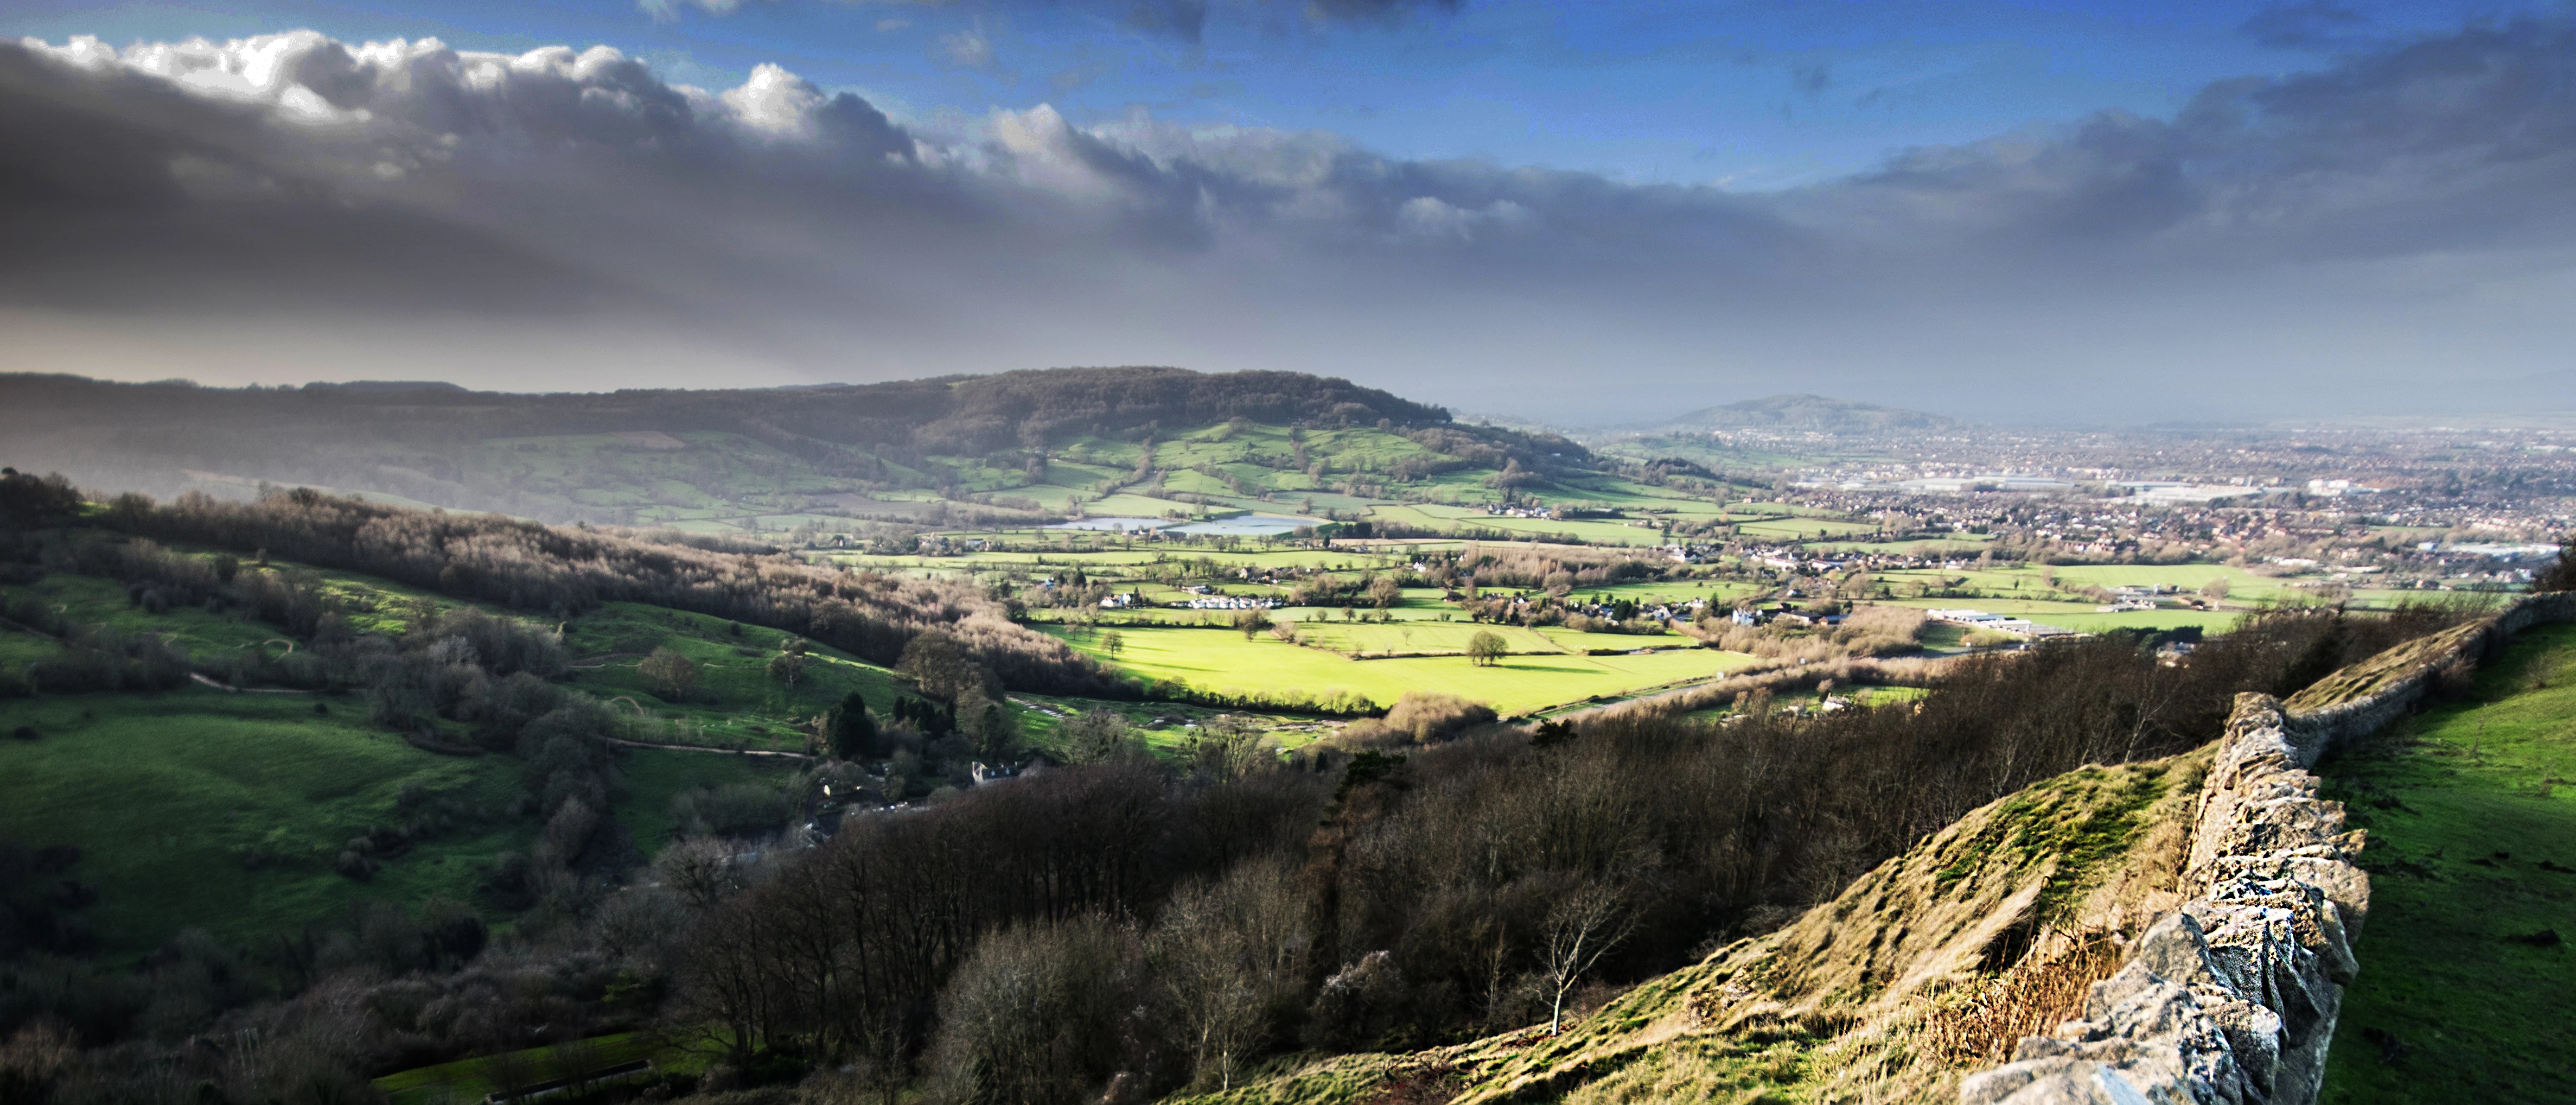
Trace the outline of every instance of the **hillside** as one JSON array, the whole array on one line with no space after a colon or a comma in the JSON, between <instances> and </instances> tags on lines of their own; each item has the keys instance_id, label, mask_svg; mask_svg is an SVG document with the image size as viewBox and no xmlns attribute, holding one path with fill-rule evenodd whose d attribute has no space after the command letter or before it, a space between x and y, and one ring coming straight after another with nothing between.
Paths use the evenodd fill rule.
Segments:
<instances>
[{"instance_id":1,"label":"hillside","mask_svg":"<svg viewBox=\"0 0 2576 1105\"><path fill-rule=\"evenodd\" d=\"M1783 394L1700 409L1642 429L1650 433L1725 430L1746 430L1864 436L1903 431L1945 431L1963 428L1966 423L1942 415L1808 394Z\"/></svg>"},{"instance_id":2,"label":"hillside","mask_svg":"<svg viewBox=\"0 0 2576 1105\"><path fill-rule=\"evenodd\" d=\"M82 484L170 496L189 489L244 498L262 484L301 485L395 502L503 512L544 520L680 526L716 532L784 531L807 525L847 531L859 520L947 522L951 504L978 516L1023 520L1054 516L1131 491L1148 500L1094 511L1355 510L1373 498L1481 502L1554 473L1586 475L1587 452L1562 438L1453 423L1446 411L1337 379L1271 372L1204 374L1169 368L1095 368L803 388L511 395L397 381L220 390L179 383L119 384L64 376L0 375L0 432L11 444L11 464L34 471L61 470Z\"/></svg>"},{"instance_id":3,"label":"hillside","mask_svg":"<svg viewBox=\"0 0 2576 1105\"><path fill-rule=\"evenodd\" d=\"M817 722L858 703L893 719L919 682L827 643L765 626L633 599L558 606L546 615L286 555L187 543L166 547L91 526L0 531L0 727L9 801L0 805L0 848L68 848L89 903L64 947L123 959L154 950L189 926L246 946L343 920L358 901L458 901L498 921L518 916L554 893L522 874L532 864L611 875L649 859L682 834L761 839L812 816ZM1050 740L1055 716L1022 700L1002 700L1003 724L922 722L890 755L900 763L853 790L896 802L970 784L973 758L1025 755Z\"/></svg>"},{"instance_id":4,"label":"hillside","mask_svg":"<svg viewBox=\"0 0 2576 1105\"><path fill-rule=\"evenodd\" d=\"M2110 974L2112 943L2129 940L2179 900L2177 881L2196 793L2210 758L2206 750L2164 760L2071 772L1976 810L1773 933L1727 945L1701 962L1631 989L1553 1038L1540 1026L1463 1045L1400 1055L1355 1055L1298 1066L1236 1090L1192 1100L1208 1105L1392 1100L1622 1102L1702 1100L1942 1101L1963 1071L2005 1056L2019 1035L2053 1025L2079 1008L2085 984Z\"/></svg>"},{"instance_id":5,"label":"hillside","mask_svg":"<svg viewBox=\"0 0 2576 1105\"><path fill-rule=\"evenodd\" d=\"M2372 843L2360 862L2373 876L2372 929L2357 947L2360 971L2335 1034L2326 1101L2354 1104L2432 1100L2471 1085L2510 1101L2576 1100L2576 1071L2563 1058L2576 1052L2576 963L2563 946L2576 918L2576 804L2563 792L2576 741L2576 625L2528 629L2452 700L2398 723L2320 768L2331 795L2345 802Z\"/></svg>"},{"instance_id":6,"label":"hillside","mask_svg":"<svg viewBox=\"0 0 2576 1105\"><path fill-rule=\"evenodd\" d=\"M2165 760L2075 770L1978 809L1874 869L1785 927L1634 987L1556 1036L1543 1026L1424 1051L1285 1061L1268 1076L1197 1102L1631 1102L1685 1100L2036 1103L2079 1100L2416 1101L2474 1083L2531 1101L2564 1097L2562 1054L2564 983L2557 928L2567 897L2552 855L2571 840L2549 765L2568 743L2557 713L2571 632L2562 624L2532 630L2470 684L2462 674L2515 627L2576 617L2576 606L2553 594L2379 652L2312 683L2289 701L2240 695L2221 741ZM2319 798L2319 768L2397 842L2364 852L2370 836L2347 832L2344 803ZM2379 733L2430 696L2468 699ZM2376 906L2369 871L2395 884Z\"/></svg>"}]
</instances>

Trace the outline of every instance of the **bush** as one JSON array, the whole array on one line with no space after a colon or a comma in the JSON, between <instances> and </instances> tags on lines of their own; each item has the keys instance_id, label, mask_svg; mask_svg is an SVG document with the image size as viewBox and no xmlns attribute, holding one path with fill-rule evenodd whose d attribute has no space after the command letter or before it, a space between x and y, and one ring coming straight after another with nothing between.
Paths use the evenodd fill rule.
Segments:
<instances>
[{"instance_id":1,"label":"bush","mask_svg":"<svg viewBox=\"0 0 2576 1105\"><path fill-rule=\"evenodd\" d=\"M754 783L733 783L714 788L685 791L672 798L673 819L684 834L694 836L756 837L782 830L797 811L789 796L775 787Z\"/></svg>"},{"instance_id":2,"label":"bush","mask_svg":"<svg viewBox=\"0 0 2576 1105\"><path fill-rule=\"evenodd\" d=\"M1431 692L1408 691L1383 719L1365 719L1347 724L1334 739L1335 744L1352 748L1406 742L1425 744L1457 735L1477 727L1495 723L1499 717L1491 707L1458 696Z\"/></svg>"},{"instance_id":3,"label":"bush","mask_svg":"<svg viewBox=\"0 0 2576 1105\"><path fill-rule=\"evenodd\" d=\"M940 999L940 1030L929 1059L938 1100L956 1105L1073 1105L1097 1097L1097 1087L1122 1066L1121 1023L1142 988L1142 958L1133 932L1094 915L1054 924L1042 923L1001 930L981 940Z\"/></svg>"}]
</instances>

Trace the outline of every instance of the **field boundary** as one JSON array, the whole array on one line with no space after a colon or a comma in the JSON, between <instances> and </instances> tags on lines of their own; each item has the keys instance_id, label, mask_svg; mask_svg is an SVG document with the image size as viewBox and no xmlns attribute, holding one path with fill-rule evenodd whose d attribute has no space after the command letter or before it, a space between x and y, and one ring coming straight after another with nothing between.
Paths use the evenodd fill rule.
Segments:
<instances>
[{"instance_id":1,"label":"field boundary","mask_svg":"<svg viewBox=\"0 0 2576 1105\"><path fill-rule=\"evenodd\" d=\"M2280 1105L2314 1105L2345 992L2359 968L2349 944L2368 916L2371 882L2354 860L2365 846L2361 834L2346 832L2343 804L2316 798L2320 781L2310 770L2327 754L2401 715L2466 666L2493 655L2514 633L2536 624L2576 621L2576 593L2525 596L2477 622L2404 644L2334 673L2285 703L2266 694L2240 694L2202 791L2183 878L2192 898L2146 930L2112 978L2091 985L2080 1018L2019 1042L2012 1062L1968 1077L1959 1088L1961 1105L2019 1105L2071 1101L2265 1101Z\"/></svg>"}]
</instances>

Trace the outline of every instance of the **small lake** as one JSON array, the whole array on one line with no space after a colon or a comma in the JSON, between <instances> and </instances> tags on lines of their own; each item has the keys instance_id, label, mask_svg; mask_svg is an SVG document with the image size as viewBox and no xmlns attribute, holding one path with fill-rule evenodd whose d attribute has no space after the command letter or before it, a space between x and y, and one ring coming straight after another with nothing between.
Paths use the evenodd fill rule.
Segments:
<instances>
[{"instance_id":1,"label":"small lake","mask_svg":"<svg viewBox=\"0 0 2576 1105\"><path fill-rule=\"evenodd\" d=\"M1266 536L1283 535L1316 523L1306 519L1262 514L1249 514L1173 527L1166 532L1194 535Z\"/></svg>"},{"instance_id":2,"label":"small lake","mask_svg":"<svg viewBox=\"0 0 2576 1105\"><path fill-rule=\"evenodd\" d=\"M1168 524L1165 520L1139 517L1104 517L1084 519L1049 525L1047 529L1133 532L1156 529Z\"/></svg>"}]
</instances>

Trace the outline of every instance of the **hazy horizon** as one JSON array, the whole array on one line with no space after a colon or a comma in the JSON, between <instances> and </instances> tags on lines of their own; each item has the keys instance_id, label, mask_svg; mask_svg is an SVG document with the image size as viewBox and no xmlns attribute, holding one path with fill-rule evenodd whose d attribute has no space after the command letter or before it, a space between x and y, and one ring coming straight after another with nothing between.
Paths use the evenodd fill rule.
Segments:
<instances>
[{"instance_id":1,"label":"hazy horizon","mask_svg":"<svg viewBox=\"0 0 2576 1105\"><path fill-rule=\"evenodd\" d=\"M1450 407L1576 425L1623 425L1775 393L1812 393L2000 423L2099 425L2510 412L2576 407L2566 294L2576 277L2576 26L2542 8L2241 6L2158 20L2073 4L2040 12L1987 3L1817 22L1721 6L1654 11L1472 3L965 5L652 4L571 17L480 5L358 14L270 3L203 20L216 37L268 19L282 34L195 39L197 14L45 4L1 20L0 99L0 220L18 244L0 264L0 369L225 384L419 378L514 390L777 386L1119 363L1316 372ZM1447 114L1363 109L1407 90L1447 101ZM1035 66L1093 56L1090 77L1040 80ZM1175 91L1190 72L1236 90Z\"/></svg>"}]
</instances>

